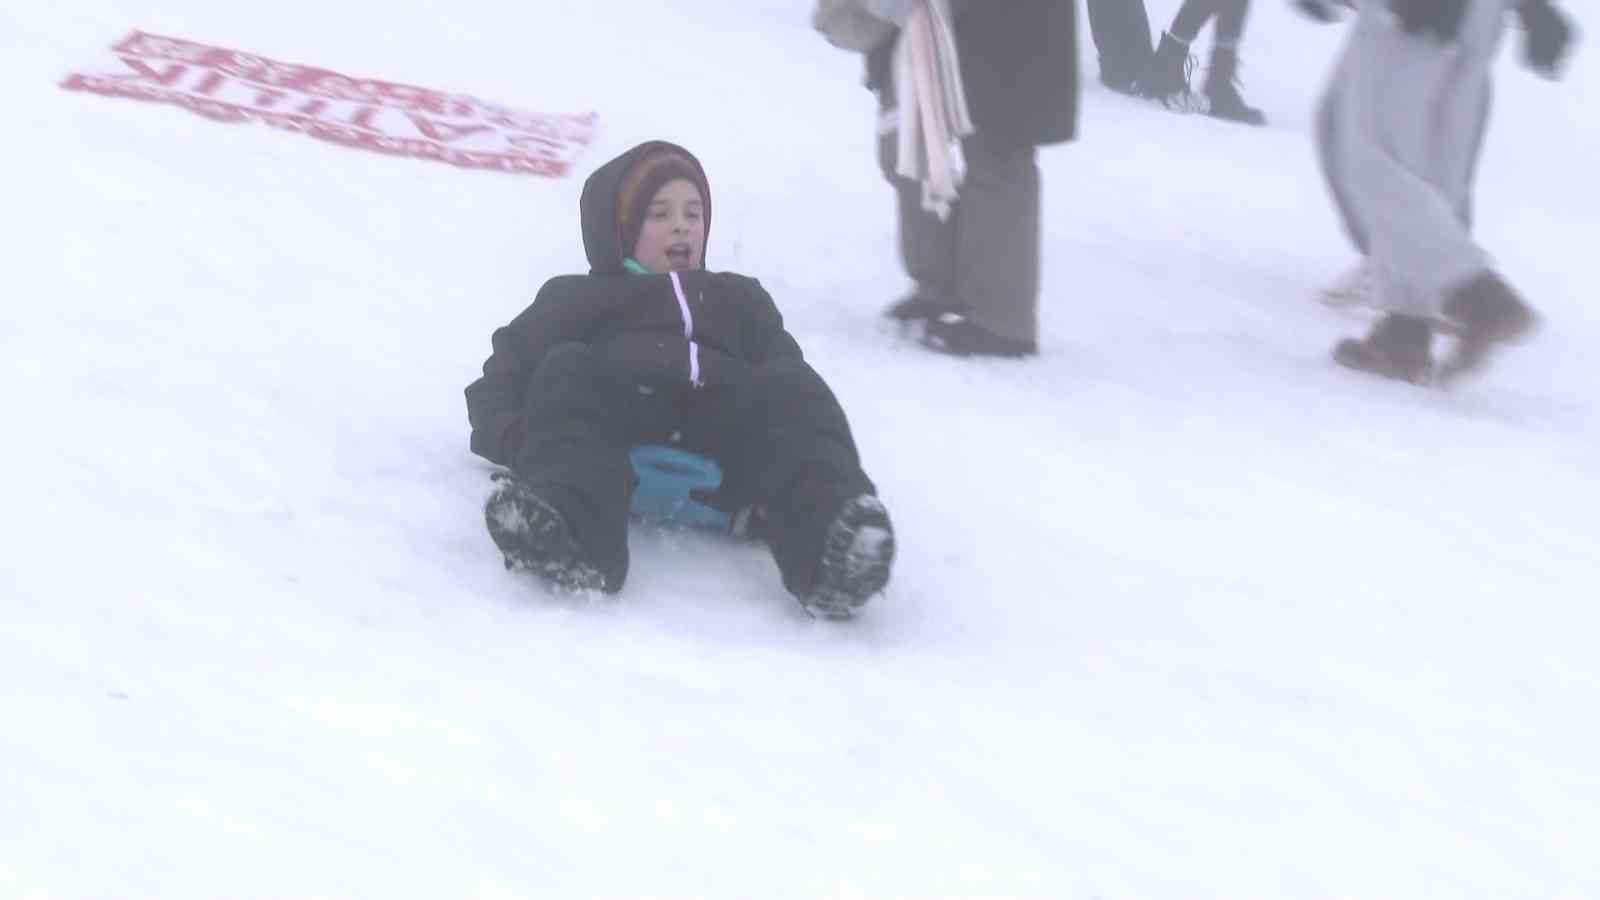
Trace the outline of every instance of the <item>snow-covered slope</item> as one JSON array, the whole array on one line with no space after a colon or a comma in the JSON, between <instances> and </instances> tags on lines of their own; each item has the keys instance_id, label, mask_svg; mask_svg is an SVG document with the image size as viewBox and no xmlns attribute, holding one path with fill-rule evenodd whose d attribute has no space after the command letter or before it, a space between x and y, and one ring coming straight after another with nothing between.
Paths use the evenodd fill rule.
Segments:
<instances>
[{"instance_id":1,"label":"snow-covered slope","mask_svg":"<svg viewBox=\"0 0 1600 900\"><path fill-rule=\"evenodd\" d=\"M1046 152L1044 357L1024 363L943 360L879 331L877 311L900 292L890 194L875 170L870 101L855 62L811 34L802 2L322 3L83 0L0 10L5 282L0 348L0 897L615 896L801 897L1586 896L1600 894L1600 735L1596 543L1600 535L1600 309L1591 301L1600 61L1581 54L1567 83L1548 86L1506 62L1480 194L1482 240L1546 315L1546 331L1484 378L1447 394L1364 380L1330 365L1326 348L1364 323L1331 315L1308 298L1350 262L1321 190L1308 137L1311 104L1340 35L1263 2L1249 36L1246 91L1275 121L1266 131L1176 117L1090 87L1080 142ZM683 141L706 159L718 205L710 263L761 277L845 405L899 531L901 554L889 594L855 624L813 623L784 594L766 552L691 535L636 533L629 587L615 600L561 601L504 572L481 524L487 469L466 452L463 389L488 351L488 333L520 310L545 276L583 268L575 212L582 171L651 136ZM555 112L599 111L601 136L571 179L518 178L365 154L260 127L223 126L177 110L58 91L61 76L134 27Z\"/></svg>"}]
</instances>

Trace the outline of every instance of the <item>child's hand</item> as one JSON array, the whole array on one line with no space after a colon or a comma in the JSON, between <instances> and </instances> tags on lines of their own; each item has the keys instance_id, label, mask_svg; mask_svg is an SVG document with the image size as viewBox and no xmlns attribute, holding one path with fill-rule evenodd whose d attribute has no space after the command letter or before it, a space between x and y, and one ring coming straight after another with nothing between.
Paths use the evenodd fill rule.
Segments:
<instances>
[{"instance_id":1,"label":"child's hand","mask_svg":"<svg viewBox=\"0 0 1600 900\"><path fill-rule=\"evenodd\" d=\"M1527 65L1537 73L1546 78L1558 78L1566 60L1572 40L1572 27L1566 16L1545 0L1529 0L1519 7L1525 30L1524 49L1524 59Z\"/></svg>"}]
</instances>

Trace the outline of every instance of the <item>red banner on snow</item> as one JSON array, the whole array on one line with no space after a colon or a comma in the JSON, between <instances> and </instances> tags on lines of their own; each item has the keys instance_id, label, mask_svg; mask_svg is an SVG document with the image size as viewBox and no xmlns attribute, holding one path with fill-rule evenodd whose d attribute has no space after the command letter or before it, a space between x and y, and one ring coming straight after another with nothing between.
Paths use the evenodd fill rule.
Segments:
<instances>
[{"instance_id":1,"label":"red banner on snow","mask_svg":"<svg viewBox=\"0 0 1600 900\"><path fill-rule=\"evenodd\" d=\"M136 31L112 48L103 72L69 74L61 88L177 105L223 122L258 121L321 139L376 152L442 161L456 166L552 176L565 175L575 157L593 140L596 114L554 115L528 113L480 101L472 97L382 81L350 77L327 70L276 61L259 56Z\"/></svg>"}]
</instances>

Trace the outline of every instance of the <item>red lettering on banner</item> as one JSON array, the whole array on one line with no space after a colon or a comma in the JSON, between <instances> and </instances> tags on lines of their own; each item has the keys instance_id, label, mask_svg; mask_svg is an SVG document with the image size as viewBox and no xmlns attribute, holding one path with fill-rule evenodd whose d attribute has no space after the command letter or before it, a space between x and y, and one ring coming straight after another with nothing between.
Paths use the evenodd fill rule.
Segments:
<instances>
[{"instance_id":1,"label":"red lettering on banner","mask_svg":"<svg viewBox=\"0 0 1600 900\"><path fill-rule=\"evenodd\" d=\"M227 80L226 76L216 72L209 72L198 85L191 89L193 92L207 96L214 96L218 88L222 86Z\"/></svg>"},{"instance_id":2,"label":"red lettering on banner","mask_svg":"<svg viewBox=\"0 0 1600 900\"><path fill-rule=\"evenodd\" d=\"M480 124L468 126L462 125L454 125L433 121L417 114L408 114L408 118L413 122L422 134L431 139L448 143L470 134L474 134L494 130L489 124Z\"/></svg>"},{"instance_id":3,"label":"red lettering on banner","mask_svg":"<svg viewBox=\"0 0 1600 900\"><path fill-rule=\"evenodd\" d=\"M135 31L118 43L112 46L113 52L119 53L127 53L138 52L147 36L143 32Z\"/></svg>"},{"instance_id":4,"label":"red lettering on banner","mask_svg":"<svg viewBox=\"0 0 1600 900\"><path fill-rule=\"evenodd\" d=\"M545 152L552 150L560 150L560 142L544 137L528 135L512 135L507 138L508 142L515 147L532 151Z\"/></svg>"},{"instance_id":5,"label":"red lettering on banner","mask_svg":"<svg viewBox=\"0 0 1600 900\"><path fill-rule=\"evenodd\" d=\"M135 71L133 75L123 74L115 77L124 78L137 78L153 81L168 88L178 81L189 69L186 65L175 63L169 65L164 73L159 73L151 66L139 60L126 57L118 57L124 64Z\"/></svg>"},{"instance_id":6,"label":"red lettering on banner","mask_svg":"<svg viewBox=\"0 0 1600 900\"><path fill-rule=\"evenodd\" d=\"M59 85L64 89L171 104L222 122L255 121L342 145L382 153L438 160L462 167L561 176L592 139L596 121L594 113L575 116L534 114L480 101L469 96L396 83L351 77L326 69L277 61L252 54L136 31L114 45L97 71L69 73Z\"/></svg>"},{"instance_id":7,"label":"red lettering on banner","mask_svg":"<svg viewBox=\"0 0 1600 900\"><path fill-rule=\"evenodd\" d=\"M368 131L380 132L383 130L375 125L372 120L382 111L380 107L372 106L365 106L349 119L349 124Z\"/></svg>"}]
</instances>

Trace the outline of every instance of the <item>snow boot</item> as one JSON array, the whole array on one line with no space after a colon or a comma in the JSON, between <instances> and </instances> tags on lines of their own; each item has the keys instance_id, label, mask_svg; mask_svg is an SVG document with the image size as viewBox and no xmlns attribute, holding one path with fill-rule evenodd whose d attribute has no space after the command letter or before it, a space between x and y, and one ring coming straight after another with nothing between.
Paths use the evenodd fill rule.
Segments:
<instances>
[{"instance_id":1,"label":"snow boot","mask_svg":"<svg viewBox=\"0 0 1600 900\"><path fill-rule=\"evenodd\" d=\"M952 304L925 291L918 289L885 309L884 316L892 322L908 326L928 321L951 309Z\"/></svg>"},{"instance_id":2,"label":"snow boot","mask_svg":"<svg viewBox=\"0 0 1600 900\"><path fill-rule=\"evenodd\" d=\"M1103 61L1099 78L1102 85L1114 92L1130 96L1138 96L1138 81L1136 77L1107 69Z\"/></svg>"},{"instance_id":3,"label":"snow boot","mask_svg":"<svg viewBox=\"0 0 1600 900\"><path fill-rule=\"evenodd\" d=\"M1364 339L1347 339L1339 342L1333 353L1334 359L1345 367L1415 384L1427 384L1432 368L1432 329L1427 319L1397 314L1389 314L1380 319Z\"/></svg>"},{"instance_id":4,"label":"snow boot","mask_svg":"<svg viewBox=\"0 0 1600 900\"><path fill-rule=\"evenodd\" d=\"M824 532L822 551L813 589L799 599L803 607L814 616L833 619L850 619L874 596L882 591L888 582L895 551L893 530L885 507L875 495L864 494L847 501Z\"/></svg>"},{"instance_id":5,"label":"snow boot","mask_svg":"<svg viewBox=\"0 0 1600 900\"><path fill-rule=\"evenodd\" d=\"M1161 103L1171 110L1182 112L1204 112L1204 99L1195 93L1190 84L1196 61L1189 51L1190 43L1181 41L1168 32L1164 32L1159 45L1139 80L1138 89L1141 96Z\"/></svg>"},{"instance_id":6,"label":"snow boot","mask_svg":"<svg viewBox=\"0 0 1600 900\"><path fill-rule=\"evenodd\" d=\"M1497 345L1516 341L1530 333L1537 324L1537 315L1498 274L1490 271L1483 273L1452 293L1442 309L1445 320L1456 330L1457 342L1454 351L1440 366L1441 383L1482 368Z\"/></svg>"},{"instance_id":7,"label":"snow boot","mask_svg":"<svg viewBox=\"0 0 1600 900\"><path fill-rule=\"evenodd\" d=\"M1016 340L996 335L959 313L948 312L927 323L922 342L927 348L952 356L984 356L1016 358L1038 355L1037 343Z\"/></svg>"},{"instance_id":8,"label":"snow boot","mask_svg":"<svg viewBox=\"0 0 1600 900\"><path fill-rule=\"evenodd\" d=\"M1230 47L1214 47L1204 89L1207 102L1207 113L1214 118L1256 126L1263 126L1266 121L1263 111L1246 104L1239 91L1238 68L1239 64L1237 49Z\"/></svg>"},{"instance_id":9,"label":"snow boot","mask_svg":"<svg viewBox=\"0 0 1600 900\"><path fill-rule=\"evenodd\" d=\"M496 475L499 486L485 504L485 520L491 537L504 556L506 569L531 572L553 587L566 591L600 590L613 593L621 588L621 579L608 577L588 559L585 551L573 534L566 518L554 503L530 486L511 476Z\"/></svg>"}]
</instances>

